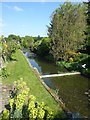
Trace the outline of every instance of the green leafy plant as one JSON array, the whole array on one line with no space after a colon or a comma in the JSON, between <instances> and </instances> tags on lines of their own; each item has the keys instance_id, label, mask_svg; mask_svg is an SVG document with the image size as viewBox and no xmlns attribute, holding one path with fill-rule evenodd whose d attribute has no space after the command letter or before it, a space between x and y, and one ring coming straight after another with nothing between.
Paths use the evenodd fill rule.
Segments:
<instances>
[{"instance_id":1,"label":"green leafy plant","mask_svg":"<svg viewBox=\"0 0 90 120\"><path fill-rule=\"evenodd\" d=\"M1 69L1 75L3 78L7 78L9 75L9 74L6 68L5 67Z\"/></svg>"},{"instance_id":2,"label":"green leafy plant","mask_svg":"<svg viewBox=\"0 0 90 120\"><path fill-rule=\"evenodd\" d=\"M14 93L14 95L11 95L11 97L9 101L10 110L9 108L9 110L7 109L4 110L2 114L3 118L9 118L9 120L16 119L20 120L25 119L25 120L32 119L38 120L41 119L46 119L44 120L50 119L50 120L54 118L54 114L52 110L43 102L40 103L36 101L36 99L33 95L29 95L29 89L26 84L23 80L22 78L21 80L15 81L13 85L13 88L11 94Z\"/></svg>"},{"instance_id":3,"label":"green leafy plant","mask_svg":"<svg viewBox=\"0 0 90 120\"><path fill-rule=\"evenodd\" d=\"M2 116L2 120L9 120L9 110L5 109L3 112Z\"/></svg>"}]
</instances>

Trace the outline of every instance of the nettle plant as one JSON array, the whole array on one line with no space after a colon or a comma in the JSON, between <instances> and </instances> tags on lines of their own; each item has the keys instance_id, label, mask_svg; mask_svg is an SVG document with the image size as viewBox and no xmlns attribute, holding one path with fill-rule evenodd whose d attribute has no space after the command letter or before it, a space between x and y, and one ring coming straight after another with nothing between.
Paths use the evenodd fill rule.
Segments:
<instances>
[{"instance_id":1,"label":"nettle plant","mask_svg":"<svg viewBox=\"0 0 90 120\"><path fill-rule=\"evenodd\" d=\"M23 80L17 80L19 81L15 81L13 85L13 89L10 92L10 98L8 106L8 108L4 108L6 109L2 112L2 119L10 120L14 119L23 120L35 119L36 120L43 119L47 120L48 119L54 119L54 112L47 106L46 106L44 102L38 103L40 102L37 102L35 97L33 95L29 95L29 89L26 84Z\"/></svg>"}]
</instances>

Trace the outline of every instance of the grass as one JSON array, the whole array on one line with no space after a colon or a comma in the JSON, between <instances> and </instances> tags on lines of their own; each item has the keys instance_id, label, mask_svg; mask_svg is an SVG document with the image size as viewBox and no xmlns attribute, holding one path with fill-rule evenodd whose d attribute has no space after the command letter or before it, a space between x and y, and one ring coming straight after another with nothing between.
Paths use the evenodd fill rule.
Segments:
<instances>
[{"instance_id":1,"label":"grass","mask_svg":"<svg viewBox=\"0 0 90 120\"><path fill-rule=\"evenodd\" d=\"M23 55L19 50L17 50L14 56L15 57L17 61L12 61L8 63L6 68L7 68L8 71L7 72L11 74L6 78L3 79L3 84L10 84L17 80L21 79L19 78L23 78L23 79L27 84L27 85L30 89L30 94L34 95L37 99L37 101L41 102L42 101L43 101L51 108L56 112L59 110L60 110L60 108L57 103L54 99L47 91L43 86L40 81L39 78L38 79L34 73L33 74L32 68L30 68L29 64L26 60L26 59Z\"/></svg>"}]
</instances>

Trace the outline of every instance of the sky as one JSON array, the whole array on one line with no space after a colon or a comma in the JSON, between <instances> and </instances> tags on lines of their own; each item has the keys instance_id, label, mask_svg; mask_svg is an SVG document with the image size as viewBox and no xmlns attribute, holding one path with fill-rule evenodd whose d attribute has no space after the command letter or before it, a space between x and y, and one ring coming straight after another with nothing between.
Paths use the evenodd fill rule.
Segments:
<instances>
[{"instance_id":1,"label":"sky","mask_svg":"<svg viewBox=\"0 0 90 120\"><path fill-rule=\"evenodd\" d=\"M44 37L47 36L48 29L47 28L47 24L48 26L51 20L51 16L54 10L60 6L64 1L57 2L53 1L55 2L45 2L45 0L42 0L38 2L29 2L31 1L27 2L23 1L24 2L14 2L14 0L13 1L13 2L10 0L5 0L2 2L0 2L0 35L2 35L2 34L7 37L7 36L11 34L23 36L29 35L30 36L37 36L39 35ZM82 0L80 0L81 3ZM79 3L79 0L78 1Z\"/></svg>"}]
</instances>

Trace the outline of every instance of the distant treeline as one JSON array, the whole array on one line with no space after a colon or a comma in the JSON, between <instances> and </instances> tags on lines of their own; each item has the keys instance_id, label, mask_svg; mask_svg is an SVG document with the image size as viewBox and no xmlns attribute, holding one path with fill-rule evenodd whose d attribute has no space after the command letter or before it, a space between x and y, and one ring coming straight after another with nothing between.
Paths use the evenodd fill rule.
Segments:
<instances>
[{"instance_id":1,"label":"distant treeline","mask_svg":"<svg viewBox=\"0 0 90 120\"><path fill-rule=\"evenodd\" d=\"M70 2L63 2L65 3L61 5L53 12L50 24L48 27L48 37L40 37L40 35L39 35L36 37L28 36L22 37L15 35L9 35L6 39L6 37L4 38L7 42L12 40L13 41L19 45L20 45L21 48L27 48L32 51L39 55L41 57L52 60L54 59L56 61L61 60L68 61L71 56L72 56L71 53L75 53L82 52L88 54L90 54L90 1L86 3L85 2L83 3L74 4Z\"/></svg>"}]
</instances>

